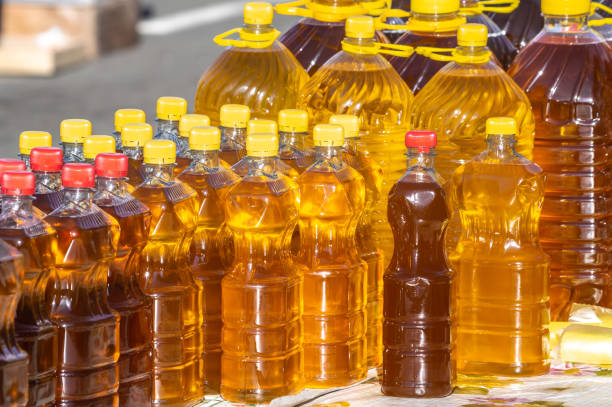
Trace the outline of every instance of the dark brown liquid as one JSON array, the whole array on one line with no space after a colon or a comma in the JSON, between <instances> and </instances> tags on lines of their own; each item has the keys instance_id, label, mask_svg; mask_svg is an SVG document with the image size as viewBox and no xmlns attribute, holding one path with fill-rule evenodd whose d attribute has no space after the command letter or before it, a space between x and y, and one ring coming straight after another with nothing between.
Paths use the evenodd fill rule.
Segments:
<instances>
[{"instance_id":1,"label":"dark brown liquid","mask_svg":"<svg viewBox=\"0 0 612 407\"><path fill-rule=\"evenodd\" d=\"M443 229L448 217L448 212L443 189L429 174L409 172L392 189L389 196L388 217L394 234L395 250L384 276L383 373L382 380L382 390L385 395L405 397L440 397L448 395L452 389L451 383L454 370L451 361L451 275L446 263L443 251Z\"/></svg>"},{"instance_id":2,"label":"dark brown liquid","mask_svg":"<svg viewBox=\"0 0 612 407\"><path fill-rule=\"evenodd\" d=\"M231 166L238 162L239 161L246 156L246 151L242 149L243 150L234 150L226 149L228 150L223 149L219 154L219 158Z\"/></svg>"},{"instance_id":3,"label":"dark brown liquid","mask_svg":"<svg viewBox=\"0 0 612 407\"><path fill-rule=\"evenodd\" d=\"M35 199L32 204L39 209L45 214L50 214L54 210L58 208L61 204L62 198L62 191L54 191L54 192L35 194Z\"/></svg>"},{"instance_id":4,"label":"dark brown liquid","mask_svg":"<svg viewBox=\"0 0 612 407\"><path fill-rule=\"evenodd\" d=\"M544 24L544 20L541 14L540 5L540 0L521 0L519 6L513 12L508 14L498 13L491 13L490 15L493 20L502 30L517 49L520 49L527 45L540 31Z\"/></svg>"},{"instance_id":5,"label":"dark brown liquid","mask_svg":"<svg viewBox=\"0 0 612 407\"><path fill-rule=\"evenodd\" d=\"M142 165L142 160L140 160L129 158L128 161L128 176L127 174L129 184L135 187L139 185L143 182L144 178L143 173L141 169Z\"/></svg>"}]
</instances>

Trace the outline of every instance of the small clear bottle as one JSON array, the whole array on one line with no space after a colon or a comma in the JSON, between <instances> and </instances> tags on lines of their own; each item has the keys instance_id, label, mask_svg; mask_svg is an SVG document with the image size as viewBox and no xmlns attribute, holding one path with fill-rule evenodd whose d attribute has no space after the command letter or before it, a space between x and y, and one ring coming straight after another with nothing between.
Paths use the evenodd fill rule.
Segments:
<instances>
[{"instance_id":1,"label":"small clear bottle","mask_svg":"<svg viewBox=\"0 0 612 407\"><path fill-rule=\"evenodd\" d=\"M296 109L284 109L279 112L278 125L279 133L279 154L281 161L288 165L301 174L314 163L314 152L306 147L306 140L308 136L309 119L307 111Z\"/></svg>"},{"instance_id":2,"label":"small clear bottle","mask_svg":"<svg viewBox=\"0 0 612 407\"><path fill-rule=\"evenodd\" d=\"M83 143L85 138L91 135L92 129L92 125L90 121L85 119L66 119L61 122L60 127L60 137L63 150L63 155L64 163L80 162L84 162L83 149Z\"/></svg>"},{"instance_id":3,"label":"small clear bottle","mask_svg":"<svg viewBox=\"0 0 612 407\"><path fill-rule=\"evenodd\" d=\"M154 135L154 139L172 140L177 146L179 141L179 121L182 116L187 113L187 102L184 98L168 96L165 96L158 98L156 116L157 128Z\"/></svg>"},{"instance_id":4,"label":"small clear bottle","mask_svg":"<svg viewBox=\"0 0 612 407\"><path fill-rule=\"evenodd\" d=\"M128 124L137 123L146 123L146 115L144 111L140 109L126 108L128 109L119 109L115 111L114 118L114 130L112 134L115 140L115 145L117 153L118 152L122 151L122 131L124 126Z\"/></svg>"},{"instance_id":5,"label":"small clear bottle","mask_svg":"<svg viewBox=\"0 0 612 407\"><path fill-rule=\"evenodd\" d=\"M199 114L184 114L179 121L179 136L177 144L177 166L175 167L175 171L178 175L191 164L189 142L191 130L196 127L205 127L210 126L210 120L208 116Z\"/></svg>"},{"instance_id":6,"label":"small clear bottle","mask_svg":"<svg viewBox=\"0 0 612 407\"><path fill-rule=\"evenodd\" d=\"M152 126L146 123L141 123L137 124L128 124L123 127L122 136L122 153L128 157L128 172L127 174L128 182L131 186L135 187L144 181L144 174L142 169L143 159L143 149L147 141L152 140L153 136L153 131Z\"/></svg>"},{"instance_id":7,"label":"small clear bottle","mask_svg":"<svg viewBox=\"0 0 612 407\"><path fill-rule=\"evenodd\" d=\"M26 164L26 168L30 170L30 154L32 149L38 147L51 147L52 143L52 136L49 132L41 131L25 131L20 134L19 139L19 156L22 161Z\"/></svg>"},{"instance_id":8,"label":"small clear bottle","mask_svg":"<svg viewBox=\"0 0 612 407\"><path fill-rule=\"evenodd\" d=\"M248 106L233 104L225 104L220 109L220 120L221 142L221 149L220 158L231 166L241 160L246 154L246 146L247 124L250 119L250 110Z\"/></svg>"},{"instance_id":9,"label":"small clear bottle","mask_svg":"<svg viewBox=\"0 0 612 407\"><path fill-rule=\"evenodd\" d=\"M83 152L84 162L91 165L95 165L95 160L98 154L107 153L115 153L115 141L114 137L106 135L92 135L85 138L83 142Z\"/></svg>"},{"instance_id":10,"label":"small clear bottle","mask_svg":"<svg viewBox=\"0 0 612 407\"><path fill-rule=\"evenodd\" d=\"M30 155L31 169L35 176L35 198L33 205L47 215L61 205L62 199L62 195L61 190L62 186L61 179L61 171L63 164L63 153L60 148L48 147L37 147L32 150Z\"/></svg>"}]
</instances>

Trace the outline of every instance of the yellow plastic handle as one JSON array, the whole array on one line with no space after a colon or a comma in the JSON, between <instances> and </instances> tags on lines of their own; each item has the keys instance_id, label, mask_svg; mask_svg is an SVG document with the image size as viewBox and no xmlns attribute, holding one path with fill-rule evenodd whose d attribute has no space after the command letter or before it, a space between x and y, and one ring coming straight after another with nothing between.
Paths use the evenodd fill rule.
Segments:
<instances>
[{"instance_id":1,"label":"yellow plastic handle","mask_svg":"<svg viewBox=\"0 0 612 407\"><path fill-rule=\"evenodd\" d=\"M372 14L374 11L373 7L385 3L378 0L374 2L371 10L367 8L362 4L357 4L349 6L330 6L314 3L309 0L300 0L291 2L279 4L275 6L275 10L278 14L298 16L309 18L314 18L320 21L331 22L340 22L351 16Z\"/></svg>"},{"instance_id":2,"label":"yellow plastic handle","mask_svg":"<svg viewBox=\"0 0 612 407\"><path fill-rule=\"evenodd\" d=\"M460 15L472 15L481 14L485 12L503 13L505 14L513 12L517 8L519 4L519 0L481 0L473 7L460 8Z\"/></svg>"},{"instance_id":3,"label":"yellow plastic handle","mask_svg":"<svg viewBox=\"0 0 612 407\"><path fill-rule=\"evenodd\" d=\"M594 20L590 20L588 23L589 27L596 27L605 25L612 24L612 18L604 18L602 19ZM591 15L595 13L598 9L602 10L609 14L612 14L612 8L611 8L599 3L593 2L591 6Z\"/></svg>"},{"instance_id":4,"label":"yellow plastic handle","mask_svg":"<svg viewBox=\"0 0 612 407\"><path fill-rule=\"evenodd\" d=\"M392 44L385 44L376 42L372 45L363 46L347 43L346 41L342 41L342 49L348 52L364 55L386 54L401 57L410 57L415 51L413 47L404 45Z\"/></svg>"},{"instance_id":5,"label":"yellow plastic handle","mask_svg":"<svg viewBox=\"0 0 612 407\"><path fill-rule=\"evenodd\" d=\"M305 17L312 18L314 13L312 9L305 8L301 6L305 6L310 2L307 0L298 0L292 2L276 4L275 9L276 13L285 15L289 15Z\"/></svg>"},{"instance_id":6,"label":"yellow plastic handle","mask_svg":"<svg viewBox=\"0 0 612 407\"><path fill-rule=\"evenodd\" d=\"M392 30L407 30L408 24L400 25L394 25L386 23L386 19L392 17L407 18L411 17L411 13L407 11L400 9L385 9L375 20L376 30L386 30L384 29Z\"/></svg>"},{"instance_id":7,"label":"yellow plastic handle","mask_svg":"<svg viewBox=\"0 0 612 407\"><path fill-rule=\"evenodd\" d=\"M368 15L377 16L381 15L385 12L391 9L391 0L376 0L374 1L364 2L360 3L362 7L366 10Z\"/></svg>"},{"instance_id":8,"label":"yellow plastic handle","mask_svg":"<svg viewBox=\"0 0 612 407\"><path fill-rule=\"evenodd\" d=\"M491 58L492 52L488 51L484 55L472 56L458 54L455 48L447 48L425 47L417 47L415 51L418 54L426 57L435 61L465 63L471 63L480 64L488 62Z\"/></svg>"},{"instance_id":9,"label":"yellow plastic handle","mask_svg":"<svg viewBox=\"0 0 612 407\"><path fill-rule=\"evenodd\" d=\"M265 48L273 44L276 39L280 36L280 31L274 29L269 32L256 34L247 32L244 28L235 28L225 32L214 37L213 41L218 45L223 46L231 46L258 49ZM240 39L226 38L234 34L239 34Z\"/></svg>"}]
</instances>

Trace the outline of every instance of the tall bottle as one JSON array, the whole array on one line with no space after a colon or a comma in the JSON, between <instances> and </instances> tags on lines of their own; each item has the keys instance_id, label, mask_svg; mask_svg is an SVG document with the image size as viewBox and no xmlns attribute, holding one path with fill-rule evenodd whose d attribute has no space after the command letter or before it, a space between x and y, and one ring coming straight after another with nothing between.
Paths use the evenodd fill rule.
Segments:
<instances>
[{"instance_id":1,"label":"tall bottle","mask_svg":"<svg viewBox=\"0 0 612 407\"><path fill-rule=\"evenodd\" d=\"M0 239L0 273L2 277L0 281L0 301L3 316L0 328L0 344L2 348L0 355L0 402L4 405L14 407L21 407L26 406L28 399L28 354L19 347L16 341L15 334L14 317L17 309L24 276L24 258L18 250Z\"/></svg>"},{"instance_id":2,"label":"tall bottle","mask_svg":"<svg viewBox=\"0 0 612 407\"><path fill-rule=\"evenodd\" d=\"M461 233L457 247L446 247L455 276L453 293L456 326L454 337L458 372L466 374L512 376L526 376L546 373L549 367L548 331L549 317L548 295L549 273L549 258L542 249L539 242L538 223L544 195L544 176L541 168L515 152L516 122L511 118L492 118L487 121L487 147L485 151L458 169L453 175L448 188L451 214L456 210L461 219Z\"/></svg>"},{"instance_id":3,"label":"tall bottle","mask_svg":"<svg viewBox=\"0 0 612 407\"><path fill-rule=\"evenodd\" d=\"M246 154L246 141L247 123L250 119L250 110L246 105L226 104L221 107L219 115L220 119L221 143L221 147L220 158L231 166L241 160Z\"/></svg>"},{"instance_id":4,"label":"tall bottle","mask_svg":"<svg viewBox=\"0 0 612 407\"><path fill-rule=\"evenodd\" d=\"M403 397L443 397L451 393L454 370L452 360L451 327L451 286L452 276L447 264L444 249L444 230L449 215L443 186L444 181L434 170L434 148L436 144L435 132L414 131L406 133L406 144L408 155L407 171L391 190L388 205L388 218L394 233L395 247L392 260L384 275L384 345L382 379L382 391L385 395Z\"/></svg>"},{"instance_id":5,"label":"tall bottle","mask_svg":"<svg viewBox=\"0 0 612 407\"><path fill-rule=\"evenodd\" d=\"M485 144L486 136L485 132L486 120L491 117L502 116L513 117L520 127L517 135L517 151L528 159L532 157L534 138L534 117L528 97L522 90L498 64L492 60L492 54L487 47L487 28L480 24L465 24L460 27L457 34L458 47L453 49L442 49L418 48L417 51L434 59L451 59L449 63L437 73L416 96L411 110L411 127L418 130L432 130L438 134L438 141L436 169L444 179L449 179L457 168L481 152Z\"/></svg>"},{"instance_id":6,"label":"tall bottle","mask_svg":"<svg viewBox=\"0 0 612 407\"><path fill-rule=\"evenodd\" d=\"M251 158L249 172L229 192L225 202L226 221L232 234L235 251L234 260L222 282L222 316L223 320L221 370L221 395L230 402L247 403L265 403L276 397L298 392L303 388L304 361L302 342L302 295L303 269L293 261L289 254L290 238L298 220L299 206L299 189L294 181L277 170L278 139L272 134L263 137L247 136L247 155Z\"/></svg>"},{"instance_id":7,"label":"tall bottle","mask_svg":"<svg viewBox=\"0 0 612 407\"><path fill-rule=\"evenodd\" d=\"M382 322L383 300L383 280L384 260L382 251L377 245L373 237L373 224L372 213L374 208L381 199L381 194L383 174L382 168L365 152L359 142L359 117L352 115L333 115L330 119L330 124L342 125L344 132L343 161L359 172L365 180L365 203L363 212L357 224L355 237L358 252L362 260L367 263L367 339L368 367L378 367L382 362Z\"/></svg>"},{"instance_id":8,"label":"tall bottle","mask_svg":"<svg viewBox=\"0 0 612 407\"><path fill-rule=\"evenodd\" d=\"M219 125L219 110L223 104L242 104L250 107L252 118L276 120L280 110L295 107L300 90L309 77L292 54L276 39L281 33L273 28L273 7L267 3L247 3L244 7L244 27L231 30L215 37L215 43L222 46L229 46L203 74L198 84L195 102L195 112L209 116L213 125ZM241 39L229 39L228 36L237 32Z\"/></svg>"},{"instance_id":9,"label":"tall bottle","mask_svg":"<svg viewBox=\"0 0 612 407\"><path fill-rule=\"evenodd\" d=\"M60 148L46 147L37 147L32 150L30 156L31 169L35 176L35 191L33 205L46 214L50 213L61 205L62 199L61 186L62 188L61 173L63 162L63 153Z\"/></svg>"},{"instance_id":10,"label":"tall bottle","mask_svg":"<svg viewBox=\"0 0 612 407\"><path fill-rule=\"evenodd\" d=\"M612 213L609 207L611 186L608 176L612 168L607 156L611 146L612 116L612 48L603 38L587 26L587 18L591 8L590 1L542 0L542 10L545 20L545 27L532 42L519 53L509 73L519 86L524 89L532 104L536 121L534 159L547 173L546 195L541 220L541 237L544 248L551 257L551 307L553 320L566 320L573 302L607 306L612 306L612 284L608 249L612 242L608 227Z\"/></svg>"},{"instance_id":11,"label":"tall bottle","mask_svg":"<svg viewBox=\"0 0 612 407\"><path fill-rule=\"evenodd\" d=\"M191 187L198 193L199 205L198 225L190 249L191 270L195 278L201 282L203 289L203 300L202 307L203 321L202 328L204 340L202 357L204 368L204 385L207 393L218 394L220 390L221 372L221 331L222 327L221 310L221 282L230 259L224 258L227 251L227 238L225 207L225 202L230 189L239 181L240 177L222 165L219 158L220 144L220 130L214 127L199 127L192 130L189 143L192 163L186 170L179 175L179 179Z\"/></svg>"},{"instance_id":12,"label":"tall bottle","mask_svg":"<svg viewBox=\"0 0 612 407\"><path fill-rule=\"evenodd\" d=\"M122 143L122 131L124 126L128 124L145 123L146 121L146 115L144 111L140 109L133 109L129 108L127 109L119 109L115 111L114 118L114 130L112 134L115 140L116 151L118 152L122 151L123 146Z\"/></svg>"},{"instance_id":13,"label":"tall bottle","mask_svg":"<svg viewBox=\"0 0 612 407\"><path fill-rule=\"evenodd\" d=\"M191 164L189 142L191 130L196 127L205 127L210 126L210 120L207 116L198 114L184 114L179 121L179 135L177 147L177 165L175 169L175 173L179 174Z\"/></svg>"},{"instance_id":14,"label":"tall bottle","mask_svg":"<svg viewBox=\"0 0 612 407\"><path fill-rule=\"evenodd\" d=\"M61 122L60 127L60 137L63 150L63 158L65 163L80 162L84 162L83 149L83 143L85 138L91 135L92 129L91 121L84 119L66 119Z\"/></svg>"},{"instance_id":15,"label":"tall bottle","mask_svg":"<svg viewBox=\"0 0 612 407\"><path fill-rule=\"evenodd\" d=\"M144 173L142 168L143 160L143 155L144 145L153 138L153 131L151 125L143 122L138 124L128 124L123 127L122 136L122 152L128 159L128 169L127 176L128 182L131 186L135 187L144 181Z\"/></svg>"},{"instance_id":16,"label":"tall bottle","mask_svg":"<svg viewBox=\"0 0 612 407\"><path fill-rule=\"evenodd\" d=\"M95 160L97 155L105 153L113 153L116 151L115 146L115 141L114 137L106 135L92 135L85 138L83 142L83 150L84 162L91 165L95 165Z\"/></svg>"},{"instance_id":17,"label":"tall bottle","mask_svg":"<svg viewBox=\"0 0 612 407\"><path fill-rule=\"evenodd\" d=\"M145 143L143 171L146 179L133 191L133 196L149 207L152 213L152 220L147 244L143 250L142 257L140 285L152 304L154 312L152 326L153 366L153 406L177 405L190 406L197 404L202 397L201 371L200 367L202 318L201 313L201 285L193 278L189 265L189 249L197 224L198 203L195 191L174 177L174 169L176 158L176 148L174 142L167 140L153 140Z\"/></svg>"},{"instance_id":18,"label":"tall bottle","mask_svg":"<svg viewBox=\"0 0 612 407\"><path fill-rule=\"evenodd\" d=\"M0 215L0 238L18 249L23 256L25 270L21 295L15 318L15 335L19 346L28 353L29 359L28 377L29 381L29 395L28 406L54 406L56 382L55 375L57 363L57 329L49 319L50 304L46 295L47 285L50 276L55 273L54 254L57 244L57 234L33 209L32 204L35 185L35 177L31 172L19 171L7 171L2 176L2 215Z\"/></svg>"},{"instance_id":19,"label":"tall bottle","mask_svg":"<svg viewBox=\"0 0 612 407\"><path fill-rule=\"evenodd\" d=\"M147 207L129 194L125 179L128 169L128 160L125 155L104 153L97 156L95 165L97 189L92 201L120 224L119 242L116 256L111 263L108 273L107 290L109 305L120 315L119 370L119 406L142 407L151 406L152 394L152 369L151 326L152 312L151 301L145 295L139 286L140 268L143 261L142 252L147 242L151 218L151 213Z\"/></svg>"},{"instance_id":20,"label":"tall bottle","mask_svg":"<svg viewBox=\"0 0 612 407\"><path fill-rule=\"evenodd\" d=\"M365 181L358 172L343 161L344 130L341 125L321 124L314 127L313 136L316 155L315 163L298 178L301 199L299 216L300 238L300 248L296 260L307 267L304 276L304 374L307 387L326 388L349 385L366 377L367 370L366 320L367 288L366 264L361 260L355 244L355 228L365 206Z\"/></svg>"},{"instance_id":21,"label":"tall bottle","mask_svg":"<svg viewBox=\"0 0 612 407\"><path fill-rule=\"evenodd\" d=\"M52 137L50 133L43 131L25 131L20 134L19 139L19 156L22 161L26 164L26 168L29 169L30 167L30 154L32 149L38 147L51 147L52 143Z\"/></svg>"},{"instance_id":22,"label":"tall bottle","mask_svg":"<svg viewBox=\"0 0 612 407\"><path fill-rule=\"evenodd\" d=\"M393 183L400 178L405 165L400 157L403 150L402 142L409 125L409 111L414 97L408 87L381 53L388 53L410 55L412 49L404 47L398 49L374 42L374 20L370 17L348 17L346 25L346 37L343 43L343 49L332 58L316 73L302 90L298 107L308 112L312 123L327 123L333 114L352 114L360 117L360 129L361 141L370 155L384 170L382 189L383 198L378 203L373 212L374 235L378 246L385 252L392 253L392 242L391 231L386 220L386 197Z\"/></svg>"},{"instance_id":23,"label":"tall bottle","mask_svg":"<svg viewBox=\"0 0 612 407\"><path fill-rule=\"evenodd\" d=\"M184 98L168 96L158 97L156 105L156 117L157 127L154 135L154 139L172 140L177 145L180 136L179 131L179 126L180 118L187 113L187 102Z\"/></svg>"},{"instance_id":24,"label":"tall bottle","mask_svg":"<svg viewBox=\"0 0 612 407\"><path fill-rule=\"evenodd\" d=\"M107 290L107 275L110 264L116 254L119 235L119 224L92 202L95 184L95 174L93 166L81 163L69 163L62 168L63 200L59 208L50 213L45 219L58 233L58 244L55 252L56 273L54 296L51 309L51 319L58 328L58 351L59 361L57 371L56 405L61 407L82 406L103 406L116 407L118 403L119 371L118 363L120 338L119 315L108 305Z\"/></svg>"},{"instance_id":25,"label":"tall bottle","mask_svg":"<svg viewBox=\"0 0 612 407\"><path fill-rule=\"evenodd\" d=\"M284 109L279 112L278 122L279 146L279 156L281 161L294 169L299 173L304 172L308 167L314 163L314 153L306 147L306 139L308 135L309 120L307 111L296 109Z\"/></svg>"}]
</instances>

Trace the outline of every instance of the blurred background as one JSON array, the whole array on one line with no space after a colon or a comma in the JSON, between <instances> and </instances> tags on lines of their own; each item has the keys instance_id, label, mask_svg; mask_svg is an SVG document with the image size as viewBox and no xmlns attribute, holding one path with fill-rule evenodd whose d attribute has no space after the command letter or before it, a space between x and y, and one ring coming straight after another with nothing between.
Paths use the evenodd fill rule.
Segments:
<instances>
[{"instance_id":1,"label":"blurred background","mask_svg":"<svg viewBox=\"0 0 612 407\"><path fill-rule=\"evenodd\" d=\"M242 24L242 8L247 0L0 0L1 19L0 36L0 157L15 157L18 153L18 135L23 130L43 130L53 133L54 144L59 144L59 122L66 118L85 118L93 121L93 134L111 134L114 111L119 108L142 108L147 114L147 121L153 125L155 114L155 103L158 96L179 96L187 98L191 112L197 84L203 71L210 65L223 49L212 42L213 36ZM282 31L296 21L295 17L275 16L275 26Z\"/></svg>"}]
</instances>

